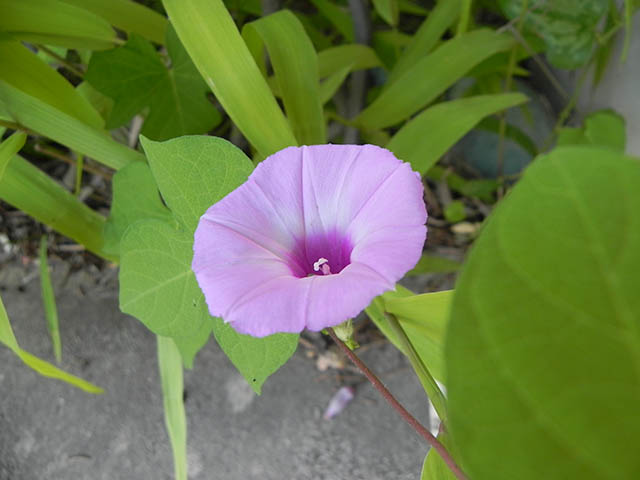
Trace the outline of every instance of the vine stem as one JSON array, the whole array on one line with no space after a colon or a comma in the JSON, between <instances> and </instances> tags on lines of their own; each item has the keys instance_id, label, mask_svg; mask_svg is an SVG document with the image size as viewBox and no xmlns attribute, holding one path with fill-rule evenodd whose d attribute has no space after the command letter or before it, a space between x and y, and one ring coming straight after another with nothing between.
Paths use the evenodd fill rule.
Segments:
<instances>
[{"instance_id":1,"label":"vine stem","mask_svg":"<svg viewBox=\"0 0 640 480\"><path fill-rule=\"evenodd\" d=\"M466 476L444 446L414 417L405 408L384 385L378 377L364 364L360 358L345 345L343 341L339 339L332 328L327 328L328 333L337 345L362 372L384 398L420 436L424 438L429 445L436 450L446 464L459 480L468 480Z\"/></svg>"}]
</instances>

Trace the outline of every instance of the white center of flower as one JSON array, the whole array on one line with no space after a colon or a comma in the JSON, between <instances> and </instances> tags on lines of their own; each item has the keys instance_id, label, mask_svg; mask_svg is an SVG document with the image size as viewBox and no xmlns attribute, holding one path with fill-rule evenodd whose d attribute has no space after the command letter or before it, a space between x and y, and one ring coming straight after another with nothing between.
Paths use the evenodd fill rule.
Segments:
<instances>
[{"instance_id":1,"label":"white center of flower","mask_svg":"<svg viewBox=\"0 0 640 480\"><path fill-rule=\"evenodd\" d=\"M325 258L321 257L313 264L314 271L321 271L324 275L328 275L331 274L330 268L328 262L329 261Z\"/></svg>"}]
</instances>

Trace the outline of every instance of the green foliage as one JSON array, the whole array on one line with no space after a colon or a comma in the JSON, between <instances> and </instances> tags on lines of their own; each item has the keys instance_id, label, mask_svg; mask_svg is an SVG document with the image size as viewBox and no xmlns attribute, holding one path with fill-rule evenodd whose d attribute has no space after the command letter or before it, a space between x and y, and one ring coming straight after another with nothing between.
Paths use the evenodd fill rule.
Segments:
<instances>
[{"instance_id":1,"label":"green foliage","mask_svg":"<svg viewBox=\"0 0 640 480\"><path fill-rule=\"evenodd\" d=\"M99 129L103 127L104 123L98 113L88 101L76 91L72 85L60 74L19 42L6 37L0 36L0 61L2 65L0 72L0 79L29 95L37 98L54 108L71 116L89 126Z\"/></svg>"},{"instance_id":2,"label":"green foliage","mask_svg":"<svg viewBox=\"0 0 640 480\"><path fill-rule=\"evenodd\" d=\"M163 4L182 43L201 74L235 124L257 150L261 157L265 157L287 146L295 145L296 141L290 127L227 10L221 0L164 0Z\"/></svg>"},{"instance_id":3,"label":"green foliage","mask_svg":"<svg viewBox=\"0 0 640 480\"><path fill-rule=\"evenodd\" d=\"M166 428L171 442L174 465L174 480L187 480L187 424L184 406L183 377L183 368L180 353L173 340L162 336L157 336L157 356L162 388L165 422Z\"/></svg>"},{"instance_id":4,"label":"green foliage","mask_svg":"<svg viewBox=\"0 0 640 480\"><path fill-rule=\"evenodd\" d=\"M10 33L15 38L33 43L60 46L69 48L98 50L110 48L116 42L116 34L107 21L91 12L60 0L0 0L0 32Z\"/></svg>"},{"instance_id":5,"label":"green foliage","mask_svg":"<svg viewBox=\"0 0 640 480\"><path fill-rule=\"evenodd\" d=\"M570 127L565 127L559 130L557 140L557 146L588 144L592 145L609 147L624 154L626 143L625 119L622 116L611 110L603 110L587 116L584 123L584 127L580 128Z\"/></svg>"},{"instance_id":6,"label":"green foliage","mask_svg":"<svg viewBox=\"0 0 640 480\"><path fill-rule=\"evenodd\" d=\"M352 18L346 10L336 5L329 0L311 0L311 2L328 21L331 22L336 29L344 38L349 43L354 43L354 30Z\"/></svg>"},{"instance_id":7,"label":"green foliage","mask_svg":"<svg viewBox=\"0 0 640 480\"><path fill-rule=\"evenodd\" d=\"M466 217L465 207L463 201L457 200L448 204L444 209L444 216L447 221L451 223L456 223L461 221L465 219Z\"/></svg>"},{"instance_id":8,"label":"green foliage","mask_svg":"<svg viewBox=\"0 0 640 480\"><path fill-rule=\"evenodd\" d=\"M163 140L186 134L205 133L221 122L221 115L206 99L207 87L172 29L169 29L167 35L167 48L171 62L171 69L166 67L150 42L133 34L124 46L103 52L93 53L85 78L95 89L114 100L114 104L106 126L111 129L125 124L145 107L149 107L149 113L145 120L142 130L143 134L155 140Z\"/></svg>"},{"instance_id":9,"label":"green foliage","mask_svg":"<svg viewBox=\"0 0 640 480\"><path fill-rule=\"evenodd\" d=\"M82 153L111 168L118 169L131 162L145 160L143 155L112 139L107 132L93 127L59 110L38 98L27 94L0 79L0 106L6 110L11 120L29 129L69 147L73 150Z\"/></svg>"},{"instance_id":10,"label":"green foliage","mask_svg":"<svg viewBox=\"0 0 640 480\"><path fill-rule=\"evenodd\" d=\"M87 392L96 394L103 393L102 389L88 382L61 370L47 362L40 359L23 350L19 347L1 299L0 300L0 342L6 346L11 350L28 366L43 376L60 380L70 384Z\"/></svg>"},{"instance_id":11,"label":"green foliage","mask_svg":"<svg viewBox=\"0 0 640 480\"><path fill-rule=\"evenodd\" d=\"M385 22L394 27L398 25L399 8L397 0L373 0L373 5L376 11Z\"/></svg>"},{"instance_id":12,"label":"green foliage","mask_svg":"<svg viewBox=\"0 0 640 480\"><path fill-rule=\"evenodd\" d=\"M597 25L605 15L609 7L609 0L500 0L500 4L507 17L512 19L519 18L525 5L527 9L524 18L524 24L525 30L540 36L544 39L547 48L546 52L549 60L553 65L559 68L572 69L585 65L591 57L597 37Z\"/></svg>"},{"instance_id":13,"label":"green foliage","mask_svg":"<svg viewBox=\"0 0 640 480\"><path fill-rule=\"evenodd\" d=\"M116 27L129 33L134 33L159 44L164 44L165 40L165 35L168 23L166 18L153 10L143 5L132 0L62 0L63 2L74 5L89 11L103 18Z\"/></svg>"},{"instance_id":14,"label":"green foliage","mask_svg":"<svg viewBox=\"0 0 640 480\"><path fill-rule=\"evenodd\" d=\"M445 42L430 54L424 57L404 73L355 119L356 123L360 126L368 128L382 128L394 125L418 111L436 98L478 63L496 53L509 49L514 44L509 37L492 31L481 29L460 36Z\"/></svg>"},{"instance_id":15,"label":"green foliage","mask_svg":"<svg viewBox=\"0 0 640 480\"><path fill-rule=\"evenodd\" d=\"M300 21L289 10L282 10L245 25L242 32L245 40L252 39L257 41L254 47L258 56L263 57L263 42L268 52L291 128L299 144L318 144L326 142L325 124L319 92L318 65L316 52Z\"/></svg>"},{"instance_id":16,"label":"green foliage","mask_svg":"<svg viewBox=\"0 0 640 480\"><path fill-rule=\"evenodd\" d=\"M427 254L423 254L420 260L412 270L407 273L408 276L418 275L426 273L444 273L457 271L461 267L460 263L443 257Z\"/></svg>"},{"instance_id":17,"label":"green foliage","mask_svg":"<svg viewBox=\"0 0 640 480\"><path fill-rule=\"evenodd\" d=\"M61 363L61 357L62 351L57 308L56 305L54 292L49 270L47 256L47 236L43 235L41 239L39 251L41 290L47 325L51 339L54 353L57 363Z\"/></svg>"},{"instance_id":18,"label":"green foliage","mask_svg":"<svg viewBox=\"0 0 640 480\"><path fill-rule=\"evenodd\" d=\"M116 256L119 252L119 243L127 228L137 221L147 219L154 219L169 223L172 218L171 212L163 205L157 186L148 164L140 162L135 162L119 170L113 177L113 199L110 214L105 225L104 236L104 250Z\"/></svg>"},{"instance_id":19,"label":"green foliage","mask_svg":"<svg viewBox=\"0 0 640 480\"><path fill-rule=\"evenodd\" d=\"M102 250L103 241L104 217L88 207L39 169L20 156L16 155L8 163L4 175L0 180L0 198L38 220L83 245L89 250L107 259L114 258Z\"/></svg>"},{"instance_id":20,"label":"green foliage","mask_svg":"<svg viewBox=\"0 0 640 480\"><path fill-rule=\"evenodd\" d=\"M388 312L395 315L411 341L418 355L434 377L440 382L444 382L444 366L443 349L444 335L448 320L452 291L448 291L417 295L398 284L395 291L390 291L374 299L366 310L367 314L389 340L400 350L407 355L408 353L389 324L383 313Z\"/></svg>"},{"instance_id":21,"label":"green foliage","mask_svg":"<svg viewBox=\"0 0 640 480\"><path fill-rule=\"evenodd\" d=\"M435 449L431 448L427 454L424 462L420 480L456 480L457 477L453 474L439 454ZM458 453L454 448L454 446L450 436L445 430L437 435L437 437L440 442L456 460L460 457Z\"/></svg>"},{"instance_id":22,"label":"green foliage","mask_svg":"<svg viewBox=\"0 0 640 480\"><path fill-rule=\"evenodd\" d=\"M154 179L173 217L170 222L150 218L136 221L127 228L121 241L120 304L122 310L136 317L156 334L173 338L186 365L190 366L197 351L203 346L212 330L220 346L258 394L264 380L280 366L294 351L297 344L297 335L275 335L262 339L241 335L220 320L210 316L202 294L191 268L193 237L199 218L209 207L245 181L252 168L251 161L238 149L220 138L187 136L160 143L142 139ZM121 208L127 208L127 197L131 202L136 198L126 196L119 200Z\"/></svg>"},{"instance_id":23,"label":"green foliage","mask_svg":"<svg viewBox=\"0 0 640 480\"><path fill-rule=\"evenodd\" d=\"M640 466L634 442L628 440L640 436L640 417L635 414L640 398L640 383L638 377L640 301L634 279L640 267L640 218L636 213L640 200L640 162L609 149L594 147L563 147L537 159L492 216L472 250L456 288L446 346L450 430L472 479L634 478Z\"/></svg>"},{"instance_id":24,"label":"green foliage","mask_svg":"<svg viewBox=\"0 0 640 480\"><path fill-rule=\"evenodd\" d=\"M525 102L527 98L519 93L509 93L507 94L485 95L459 99L440 103L425 110L405 124L392 138L386 146L400 158L411 163L413 169L422 174L426 173L453 145L485 117L502 110Z\"/></svg>"}]
</instances>

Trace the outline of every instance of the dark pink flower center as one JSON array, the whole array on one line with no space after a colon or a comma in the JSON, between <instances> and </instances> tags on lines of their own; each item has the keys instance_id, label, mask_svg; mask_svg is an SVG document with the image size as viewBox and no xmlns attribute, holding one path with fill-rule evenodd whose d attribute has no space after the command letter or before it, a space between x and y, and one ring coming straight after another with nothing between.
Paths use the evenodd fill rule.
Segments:
<instances>
[{"instance_id":1,"label":"dark pink flower center","mask_svg":"<svg viewBox=\"0 0 640 480\"><path fill-rule=\"evenodd\" d=\"M299 278L303 278L312 275L317 275L338 274L350 263L353 244L348 236L333 230L332 232L319 235L310 235L305 238L298 239L292 252L289 261L289 265L294 275Z\"/></svg>"}]
</instances>

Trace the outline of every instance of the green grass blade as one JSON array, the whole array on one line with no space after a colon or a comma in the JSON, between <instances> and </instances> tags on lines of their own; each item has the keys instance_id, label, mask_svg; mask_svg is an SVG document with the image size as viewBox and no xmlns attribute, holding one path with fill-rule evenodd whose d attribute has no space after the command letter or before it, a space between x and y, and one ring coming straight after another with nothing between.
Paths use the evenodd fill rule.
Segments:
<instances>
[{"instance_id":1,"label":"green grass blade","mask_svg":"<svg viewBox=\"0 0 640 480\"><path fill-rule=\"evenodd\" d=\"M4 175L0 180L0 199L23 211L37 220L83 245L89 250L109 260L115 260L112 256L105 254L102 249L105 218L88 207L54 181L43 172L27 161L16 154L8 163Z\"/></svg>"},{"instance_id":2,"label":"green grass blade","mask_svg":"<svg viewBox=\"0 0 640 480\"><path fill-rule=\"evenodd\" d=\"M289 10L282 10L273 14L245 25L242 31L253 30L258 33L267 48L288 118L294 134L299 144L323 144L326 138L324 117L319 93L318 64L316 52L300 21Z\"/></svg>"},{"instance_id":3,"label":"green grass blade","mask_svg":"<svg viewBox=\"0 0 640 480\"><path fill-rule=\"evenodd\" d=\"M502 35L487 29L480 29L455 38L444 43L430 54L424 57L402 75L356 118L356 124L371 129L382 128L395 125L423 108L443 93L477 64L496 53L509 49L513 44L513 39L506 35Z\"/></svg>"},{"instance_id":4,"label":"green grass blade","mask_svg":"<svg viewBox=\"0 0 640 480\"><path fill-rule=\"evenodd\" d=\"M7 166L13 157L24 145L27 137L25 133L16 132L0 144L0 181L1 181ZM0 137L1 137L3 132L0 132Z\"/></svg>"},{"instance_id":5,"label":"green grass blade","mask_svg":"<svg viewBox=\"0 0 640 480\"><path fill-rule=\"evenodd\" d=\"M0 78L18 89L95 128L102 128L105 124L99 114L87 100L60 74L19 42L6 37L0 36L0 62L3 66L0 70Z\"/></svg>"},{"instance_id":6,"label":"green grass blade","mask_svg":"<svg viewBox=\"0 0 640 480\"><path fill-rule=\"evenodd\" d=\"M519 93L509 93L507 94L485 95L466 98L440 103L425 110L410 121L397 132L386 146L390 150L399 158L411 163L412 167L421 174L425 174L439 159L447 151L461 138L486 116L527 101L527 97Z\"/></svg>"},{"instance_id":7,"label":"green grass blade","mask_svg":"<svg viewBox=\"0 0 640 480\"><path fill-rule=\"evenodd\" d=\"M47 256L47 235L42 235L39 250L40 272L42 297L48 329L50 334L55 358L58 364L61 362L61 352L62 352L59 328L58 314L56 305L54 292L49 270Z\"/></svg>"},{"instance_id":8,"label":"green grass blade","mask_svg":"<svg viewBox=\"0 0 640 480\"><path fill-rule=\"evenodd\" d=\"M395 0L373 0L373 4L376 11L384 21L393 27L397 26L399 13L398 2Z\"/></svg>"},{"instance_id":9,"label":"green grass blade","mask_svg":"<svg viewBox=\"0 0 640 480\"><path fill-rule=\"evenodd\" d=\"M115 141L104 131L92 127L38 99L27 94L0 80L0 101L11 116L13 120L23 126L96 160L111 168L118 169L133 161L146 161L141 153Z\"/></svg>"},{"instance_id":10,"label":"green grass blade","mask_svg":"<svg viewBox=\"0 0 640 480\"><path fill-rule=\"evenodd\" d=\"M172 447L174 463L175 480L187 480L187 429L183 398L183 374L182 359L173 339L167 337L157 336L157 354L162 386L165 422Z\"/></svg>"},{"instance_id":11,"label":"green grass blade","mask_svg":"<svg viewBox=\"0 0 640 480\"><path fill-rule=\"evenodd\" d=\"M347 44L326 49L318 53L319 77L323 78L327 77L341 70L346 67L350 67L353 71L358 70L382 66L382 63L373 49L367 46L358 44Z\"/></svg>"},{"instance_id":12,"label":"green grass blade","mask_svg":"<svg viewBox=\"0 0 640 480\"><path fill-rule=\"evenodd\" d=\"M346 41L350 43L354 42L354 28L352 18L347 11L328 0L310 0L313 4L324 17L342 34Z\"/></svg>"},{"instance_id":13,"label":"green grass blade","mask_svg":"<svg viewBox=\"0 0 640 480\"><path fill-rule=\"evenodd\" d=\"M234 122L249 141L258 151L262 157L297 143L288 123L229 14L221 0L163 0L163 4L180 39L200 73Z\"/></svg>"},{"instance_id":14,"label":"green grass blade","mask_svg":"<svg viewBox=\"0 0 640 480\"><path fill-rule=\"evenodd\" d=\"M387 85L391 84L434 48L448 28L452 25L460 13L460 6L461 0L439 0L437 4L413 36L410 43L401 55L390 74Z\"/></svg>"},{"instance_id":15,"label":"green grass blade","mask_svg":"<svg viewBox=\"0 0 640 480\"><path fill-rule=\"evenodd\" d=\"M168 24L167 19L155 11L145 6L130 0L62 0L63 2L74 5L89 11L103 18L116 27L129 33L136 33L152 41L162 45L165 41L165 37L166 29Z\"/></svg>"},{"instance_id":16,"label":"green grass blade","mask_svg":"<svg viewBox=\"0 0 640 480\"><path fill-rule=\"evenodd\" d=\"M340 87L351 71L351 67L347 66L336 72L325 79L320 85L320 100L323 105L331 99L335 94Z\"/></svg>"},{"instance_id":17,"label":"green grass blade","mask_svg":"<svg viewBox=\"0 0 640 480\"><path fill-rule=\"evenodd\" d=\"M32 43L61 46L69 48L97 50L111 48L117 41L116 34L107 21L88 11L58 0L0 0L0 31L7 32L18 38Z\"/></svg>"},{"instance_id":18,"label":"green grass blade","mask_svg":"<svg viewBox=\"0 0 640 480\"><path fill-rule=\"evenodd\" d=\"M0 298L0 342L6 346L11 350L28 366L40 374L44 376L60 380L70 384L87 392L96 394L103 393L102 389L88 382L61 370L47 362L21 349L18 344L10 323L5 308Z\"/></svg>"}]
</instances>

